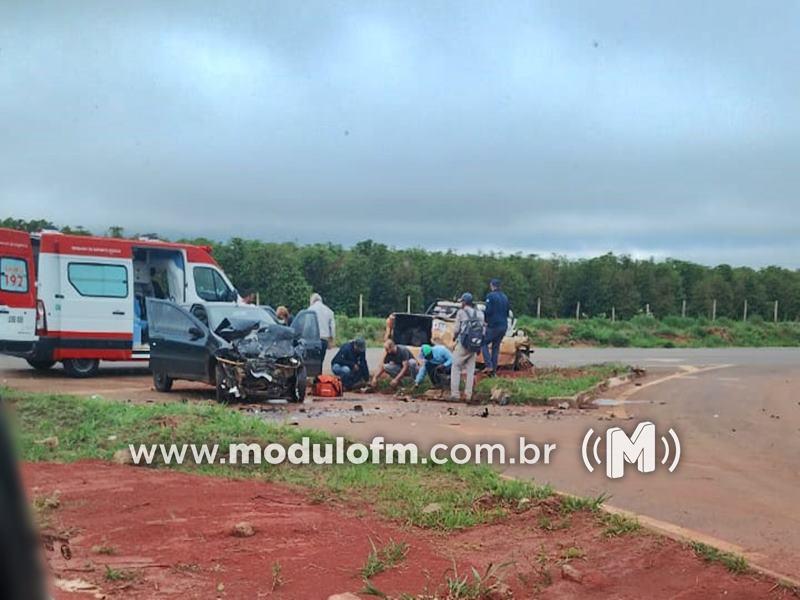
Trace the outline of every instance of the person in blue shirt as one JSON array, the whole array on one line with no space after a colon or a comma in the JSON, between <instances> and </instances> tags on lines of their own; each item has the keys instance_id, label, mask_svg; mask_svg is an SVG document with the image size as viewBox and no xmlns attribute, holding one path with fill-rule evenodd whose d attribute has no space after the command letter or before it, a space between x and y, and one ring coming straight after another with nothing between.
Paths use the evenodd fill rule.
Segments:
<instances>
[{"instance_id":1,"label":"person in blue shirt","mask_svg":"<svg viewBox=\"0 0 800 600\"><path fill-rule=\"evenodd\" d=\"M510 310L510 305L507 295L500 290L501 283L499 279L491 279L490 284L490 293L486 296L484 315L486 324L486 328L482 350L485 370L493 376L496 374L501 344L508 327L508 318Z\"/></svg>"},{"instance_id":2,"label":"person in blue shirt","mask_svg":"<svg viewBox=\"0 0 800 600\"><path fill-rule=\"evenodd\" d=\"M435 345L423 344L420 353L420 361L422 365L417 374L415 381L415 385L420 385L427 374L430 379L432 384L436 387L440 387L448 383L445 376L449 375L453 359L450 350L443 346Z\"/></svg>"},{"instance_id":3,"label":"person in blue shirt","mask_svg":"<svg viewBox=\"0 0 800 600\"><path fill-rule=\"evenodd\" d=\"M350 390L360 383L369 381L369 372L366 357L366 341L362 338L358 338L342 345L332 360L332 372L337 376L341 378L344 388Z\"/></svg>"}]
</instances>

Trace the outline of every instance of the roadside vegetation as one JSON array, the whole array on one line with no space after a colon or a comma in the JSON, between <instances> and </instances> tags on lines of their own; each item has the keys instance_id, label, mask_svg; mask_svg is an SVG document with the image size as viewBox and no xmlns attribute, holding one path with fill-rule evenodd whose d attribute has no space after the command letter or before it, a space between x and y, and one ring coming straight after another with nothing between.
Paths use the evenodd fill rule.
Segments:
<instances>
[{"instance_id":1,"label":"roadside vegetation","mask_svg":"<svg viewBox=\"0 0 800 600\"><path fill-rule=\"evenodd\" d=\"M494 391L499 389L508 394L507 399L510 404L546 404L550 398L571 396L588 390L597 384L611 377L628 372L628 368L618 364L604 364L570 369L563 368L537 369L532 376L484 378L475 387L476 397L480 400L489 400Z\"/></svg>"},{"instance_id":2,"label":"roadside vegetation","mask_svg":"<svg viewBox=\"0 0 800 600\"><path fill-rule=\"evenodd\" d=\"M766 321L758 315L751 317L745 322L724 318L719 319L668 317L661 319L640 315L628 320L612 321L608 318L566 319L537 319L526 316L519 317L518 326L529 334L534 348L585 346L604 347L676 348L725 347L800 347L800 322L778 322ZM341 343L355 337L364 337L371 346L382 346L386 319L370 317L361 319L337 315L337 342Z\"/></svg>"},{"instance_id":3,"label":"roadside vegetation","mask_svg":"<svg viewBox=\"0 0 800 600\"><path fill-rule=\"evenodd\" d=\"M747 561L742 556L727 552L722 551L716 548L700 542L691 542L689 545L697 556L708 562L713 562L720 563L733 573L745 573L748 569Z\"/></svg>"},{"instance_id":4,"label":"roadside vegetation","mask_svg":"<svg viewBox=\"0 0 800 600\"><path fill-rule=\"evenodd\" d=\"M32 394L3 389L2 394L17 419L16 436L22 460L69 462L84 459L112 460L115 453L131 444L184 444L215 443L226 449L230 443L295 443L305 436L318 443L333 442L332 438L323 432L273 424L222 406L187 403L172 403L160 405L138 405L65 395ZM309 488L311 501L322 502L354 496L369 503L380 515L411 525L446 530L452 530L492 522L523 506L530 506L551 496L552 490L547 486L502 478L490 468L472 465L373 465L255 465L241 466L221 465L195 465L188 462L168 468L233 478L254 477Z\"/></svg>"},{"instance_id":5,"label":"roadside vegetation","mask_svg":"<svg viewBox=\"0 0 800 600\"><path fill-rule=\"evenodd\" d=\"M529 333L534 347L558 347L580 345L611 347L669 348L676 347L729 347L800 346L800 322L767 322L759 316L752 317L746 322L722 318L713 321L703 318L666 317L660 320L653 317L638 316L626 321L613 321L603 318L596 318L580 320L556 320L521 317L518 325Z\"/></svg>"},{"instance_id":6,"label":"roadside vegetation","mask_svg":"<svg viewBox=\"0 0 800 600\"><path fill-rule=\"evenodd\" d=\"M319 292L337 314L358 315L361 304L365 316L384 318L391 312L406 310L409 298L413 311L422 311L437 299L454 298L467 290L483 298L490 278L499 277L517 315L536 315L539 307L543 316L562 319L573 317L577 312L588 317L610 317L614 309L617 319L626 320L649 312L660 318L682 314L684 300L688 317L710 317L716 305L716 316L740 320L747 300L749 317L771 320L777 300L779 321L796 321L800 316L800 271L774 266L757 269L724 265L712 267L675 259L661 261L636 259L609 253L589 259L570 260L565 257L512 254L463 254L452 251L430 251L419 248L397 249L372 240L363 240L350 247L329 243L302 245L235 238L225 241L196 238L181 241L211 246L217 260L239 290L256 292L263 303L286 306L295 312L307 306L311 291ZM0 226L30 231L59 228L59 224L42 219L28 220L9 217L0 220ZM105 230L92 233L117 237L157 236L157 232L127 231L117 223ZM90 234L83 226L60 226L62 232L83 235Z\"/></svg>"},{"instance_id":7,"label":"roadside vegetation","mask_svg":"<svg viewBox=\"0 0 800 600\"><path fill-rule=\"evenodd\" d=\"M198 466L188 463L184 466L152 465L156 468L171 468L194 473L235 478L257 478L305 488L310 502L340 502L358 510L362 504L372 507L380 515L407 525L450 531L502 520L513 514L532 511L542 532L551 532L572 527L572 518L579 513L590 516L602 538L639 534L640 523L622 515L605 513L601 508L608 496L588 498L556 495L550 487L529 482L505 479L489 468L471 465L333 465L321 467L295 465L234 467L219 464ZM117 452L130 444L187 443L218 443L222 447L230 443L293 443L305 436L322 443L332 440L326 433L273 424L226 407L212 404L178 403L140 405L65 395L24 393L0 387L0 394L18 425L14 429L18 449L22 460L68 462L85 459L113 460ZM433 594L397 596L409 599L487 600L506 589L504 574L507 565L488 565L483 573L473 569L461 573L456 563ZM363 582L362 593L387 599L373 578L404 563L411 549L407 543L389 539L380 543L373 543L358 573ZM549 567L586 560L586 549L573 544L564 546L552 557L542 550L540 588L552 584ZM740 558L701 544L691 544L691 549L703 560L721 563L734 573L747 572L747 564ZM40 526L48 521L61 504L57 494L35 497L33 503ZM107 583L124 585L139 578L140 574L107 566L102 576ZM286 584L280 562L272 565L272 591ZM105 542L91 549L94 555L115 555L116 547Z\"/></svg>"}]
</instances>

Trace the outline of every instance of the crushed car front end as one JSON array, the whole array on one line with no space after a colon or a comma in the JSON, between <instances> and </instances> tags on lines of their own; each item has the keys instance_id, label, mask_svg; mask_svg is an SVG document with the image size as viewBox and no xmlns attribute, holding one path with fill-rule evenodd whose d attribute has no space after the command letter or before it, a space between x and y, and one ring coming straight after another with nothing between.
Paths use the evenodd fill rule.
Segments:
<instances>
[{"instance_id":1,"label":"crushed car front end","mask_svg":"<svg viewBox=\"0 0 800 600\"><path fill-rule=\"evenodd\" d=\"M220 399L239 400L258 398L269 399L287 399L293 401L302 401L305 393L306 378L303 357L303 345L292 329L279 325L271 325L246 332L235 328L221 334L230 342L216 351L215 356L217 367L215 381Z\"/></svg>"}]
</instances>

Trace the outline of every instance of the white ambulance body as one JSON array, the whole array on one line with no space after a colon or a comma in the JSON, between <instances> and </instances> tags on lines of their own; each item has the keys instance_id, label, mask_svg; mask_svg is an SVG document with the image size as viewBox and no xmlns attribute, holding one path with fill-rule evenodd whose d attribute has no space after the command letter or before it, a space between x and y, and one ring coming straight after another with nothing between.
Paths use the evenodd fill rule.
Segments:
<instances>
[{"instance_id":1,"label":"white ambulance body","mask_svg":"<svg viewBox=\"0 0 800 600\"><path fill-rule=\"evenodd\" d=\"M230 303L241 301L235 289L213 258L209 247L161 242L157 240L137 240L67 235L55 232L33 234L0 228L0 352L26 358L34 368L45 369L60 361L71 376L89 376L95 373L100 360L120 361L149 359L148 331L144 298L151 297L168 299L185 306L217 302Z\"/></svg>"}]
</instances>

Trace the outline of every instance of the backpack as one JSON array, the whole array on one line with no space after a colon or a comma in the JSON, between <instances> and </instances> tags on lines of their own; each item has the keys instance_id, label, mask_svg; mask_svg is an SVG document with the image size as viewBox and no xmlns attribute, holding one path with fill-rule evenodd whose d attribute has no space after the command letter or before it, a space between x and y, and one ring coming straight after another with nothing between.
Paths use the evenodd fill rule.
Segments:
<instances>
[{"instance_id":1,"label":"backpack","mask_svg":"<svg viewBox=\"0 0 800 600\"><path fill-rule=\"evenodd\" d=\"M339 377L331 375L322 374L317 376L315 382L313 390L313 395L318 397L331 398L341 397L343 394L343 387L341 379Z\"/></svg>"},{"instance_id":2,"label":"backpack","mask_svg":"<svg viewBox=\"0 0 800 600\"><path fill-rule=\"evenodd\" d=\"M479 317L477 309L473 309L472 316L462 323L458 340L462 347L470 352L479 352L483 344L484 334L484 326L482 321Z\"/></svg>"}]
</instances>

